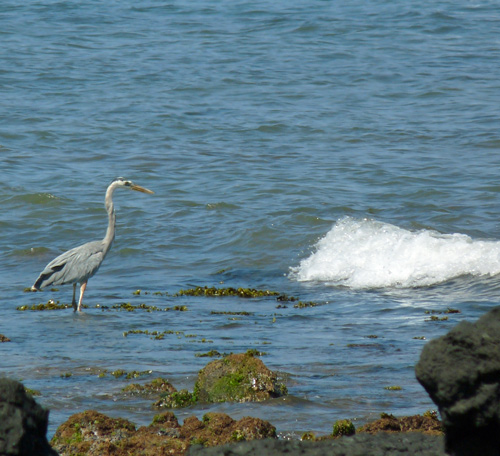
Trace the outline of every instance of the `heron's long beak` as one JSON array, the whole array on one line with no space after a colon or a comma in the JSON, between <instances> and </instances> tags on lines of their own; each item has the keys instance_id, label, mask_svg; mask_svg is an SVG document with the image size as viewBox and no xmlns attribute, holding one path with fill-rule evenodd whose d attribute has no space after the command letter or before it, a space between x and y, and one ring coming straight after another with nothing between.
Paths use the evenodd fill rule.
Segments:
<instances>
[{"instance_id":1,"label":"heron's long beak","mask_svg":"<svg viewBox=\"0 0 500 456\"><path fill-rule=\"evenodd\" d=\"M137 191L149 194L154 194L154 192L150 190L135 184L132 184L130 188Z\"/></svg>"}]
</instances>

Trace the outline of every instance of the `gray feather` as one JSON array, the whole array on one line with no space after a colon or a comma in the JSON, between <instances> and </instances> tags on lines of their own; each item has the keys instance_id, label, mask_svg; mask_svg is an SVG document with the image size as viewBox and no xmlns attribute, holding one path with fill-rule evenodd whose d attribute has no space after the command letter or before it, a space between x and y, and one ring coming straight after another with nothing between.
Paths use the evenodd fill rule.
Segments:
<instances>
[{"instance_id":1,"label":"gray feather","mask_svg":"<svg viewBox=\"0 0 500 456\"><path fill-rule=\"evenodd\" d=\"M59 285L85 282L97 272L101 264L104 259L106 250L103 241L93 241L70 250L57 257L48 264L41 273L33 286L36 289L40 289L50 285Z\"/></svg>"}]
</instances>

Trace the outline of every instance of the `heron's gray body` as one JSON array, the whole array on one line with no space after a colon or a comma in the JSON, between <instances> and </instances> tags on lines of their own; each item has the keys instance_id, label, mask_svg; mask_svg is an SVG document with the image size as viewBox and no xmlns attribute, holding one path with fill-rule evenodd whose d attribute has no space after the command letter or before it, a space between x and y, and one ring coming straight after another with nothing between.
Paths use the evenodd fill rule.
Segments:
<instances>
[{"instance_id":1,"label":"heron's gray body","mask_svg":"<svg viewBox=\"0 0 500 456\"><path fill-rule=\"evenodd\" d=\"M108 215L108 225L106 234L103 240L89 242L66 252L57 257L46 266L37 279L32 287L32 291L37 291L49 285L54 285L73 284L73 299L72 304L75 310L81 311L81 306L84 292L88 281L98 270L109 250L115 237L115 231L116 219L112 197L114 190L119 187L128 187L132 189L146 193L154 193L148 190L122 178L117 178L111 182L106 192L105 201L105 205ZM78 306L76 305L75 296L77 282L81 284Z\"/></svg>"},{"instance_id":2,"label":"heron's gray body","mask_svg":"<svg viewBox=\"0 0 500 456\"><path fill-rule=\"evenodd\" d=\"M85 282L97 272L108 251L110 246L106 250L103 241L92 241L63 253L50 262L41 273L33 286L35 289L41 289L51 285L57 286L58 285L81 283Z\"/></svg>"}]
</instances>

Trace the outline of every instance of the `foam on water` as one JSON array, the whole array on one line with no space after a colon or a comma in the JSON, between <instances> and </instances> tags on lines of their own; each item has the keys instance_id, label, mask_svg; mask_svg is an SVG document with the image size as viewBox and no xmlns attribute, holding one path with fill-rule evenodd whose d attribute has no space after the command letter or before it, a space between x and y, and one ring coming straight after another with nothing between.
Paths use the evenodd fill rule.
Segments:
<instances>
[{"instance_id":1,"label":"foam on water","mask_svg":"<svg viewBox=\"0 0 500 456\"><path fill-rule=\"evenodd\" d=\"M475 240L465 234L441 234L435 231L423 230L414 232L389 224L366 219L360 220L345 218L336 223L330 231L316 244L314 253L300 262L299 266L291 269L291 277L299 281L314 281L357 288L410 287L428 286L443 282L459 276L467 275L480 276L500 274L500 242L487 240Z\"/></svg>"}]
</instances>

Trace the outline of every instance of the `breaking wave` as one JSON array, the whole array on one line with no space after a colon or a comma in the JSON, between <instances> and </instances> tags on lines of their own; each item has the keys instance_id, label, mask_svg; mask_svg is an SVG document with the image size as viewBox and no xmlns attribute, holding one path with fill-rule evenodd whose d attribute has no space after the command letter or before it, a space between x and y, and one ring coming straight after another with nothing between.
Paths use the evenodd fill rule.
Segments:
<instances>
[{"instance_id":1,"label":"breaking wave","mask_svg":"<svg viewBox=\"0 0 500 456\"><path fill-rule=\"evenodd\" d=\"M299 266L291 269L290 276L299 281L312 281L357 288L376 288L397 287L404 288L430 286L464 275L481 276L500 274L500 242L488 240L475 240L465 234L443 234L430 230L411 231L386 223L366 219L360 220L345 218L336 223L330 231L315 245L315 252L300 262Z\"/></svg>"}]
</instances>

